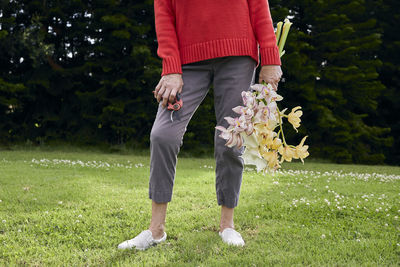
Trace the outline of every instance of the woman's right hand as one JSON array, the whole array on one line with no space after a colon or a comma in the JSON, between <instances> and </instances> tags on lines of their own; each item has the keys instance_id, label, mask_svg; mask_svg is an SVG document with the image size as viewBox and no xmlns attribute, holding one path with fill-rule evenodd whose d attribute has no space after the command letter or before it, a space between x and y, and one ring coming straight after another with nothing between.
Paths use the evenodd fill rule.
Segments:
<instances>
[{"instance_id":1,"label":"woman's right hand","mask_svg":"<svg viewBox=\"0 0 400 267\"><path fill-rule=\"evenodd\" d=\"M153 92L154 96L157 100L159 103L162 99L162 107L166 107L167 103L169 102L173 103L175 99L175 96L182 91L183 83L182 74L177 74L173 73L175 74L169 74L162 76L158 84Z\"/></svg>"},{"instance_id":2,"label":"woman's right hand","mask_svg":"<svg viewBox=\"0 0 400 267\"><path fill-rule=\"evenodd\" d=\"M266 82L266 83L271 85L276 92L278 88L278 84L283 74L280 66L278 65L264 65L263 67L262 65L259 75L259 83Z\"/></svg>"}]
</instances>

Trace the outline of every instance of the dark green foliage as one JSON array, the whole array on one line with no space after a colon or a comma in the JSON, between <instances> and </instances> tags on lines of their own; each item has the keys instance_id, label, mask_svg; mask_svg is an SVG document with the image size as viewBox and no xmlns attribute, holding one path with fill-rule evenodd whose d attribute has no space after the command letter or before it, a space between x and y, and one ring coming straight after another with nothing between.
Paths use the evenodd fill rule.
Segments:
<instances>
[{"instance_id":1,"label":"dark green foliage","mask_svg":"<svg viewBox=\"0 0 400 267\"><path fill-rule=\"evenodd\" d=\"M384 85L379 80L377 71L383 63L377 56L382 41L375 19L366 14L365 0L353 1L329 0L331 1L282 1L283 6L290 7L286 14L281 14L294 16L294 24L288 40L287 53L283 59L283 64L287 81L281 85L281 92L285 99L285 106L292 106L300 105L304 108L303 127L300 133L309 135L310 154L319 157L328 158L341 163L384 163L384 150L391 145L391 138L386 136L390 129L385 125L379 125L369 119L376 114L377 99L385 89Z\"/></svg>"},{"instance_id":2,"label":"dark green foliage","mask_svg":"<svg viewBox=\"0 0 400 267\"><path fill-rule=\"evenodd\" d=\"M0 1L0 142L5 143L32 141L38 143L60 140L80 144L126 145L132 147L149 145L149 134L158 107L151 93L160 78L161 61L156 54L157 44L154 27L153 0L127 1L70 0L66 1L46 0L25 1ZM304 113L298 135L290 126L285 128L288 141L295 145L304 134L309 136L306 143L310 145L311 156L331 159L337 162L376 163L386 162L398 164L400 157L400 123L398 119L400 95L398 89L400 85L399 2L395 0L326 0L322 1L302 0L269 0L275 23L289 16L294 24L287 40L286 53L282 60L285 80L281 82L279 92L285 98L282 104L289 109L301 104ZM213 146L215 119L211 90L189 125L184 141L184 149L196 150L200 154L211 151Z\"/></svg>"},{"instance_id":3,"label":"dark green foliage","mask_svg":"<svg viewBox=\"0 0 400 267\"><path fill-rule=\"evenodd\" d=\"M4 142L8 141L12 141L12 136L14 136L13 130L17 127L16 122L14 119L16 117L16 113L20 110L21 103L19 99L20 94L24 93L25 87L21 84L15 84L6 82L0 78L0 118L1 122L0 127L0 141Z\"/></svg>"},{"instance_id":4,"label":"dark green foliage","mask_svg":"<svg viewBox=\"0 0 400 267\"><path fill-rule=\"evenodd\" d=\"M14 131L18 137L35 141L48 141L58 139L69 141L95 144L103 142L111 144L139 144L148 142L148 133L155 115L156 105L151 92L158 81L160 72L160 61L155 55L156 48L153 17L153 5L152 1L77 1L45 1L33 0L27 4L16 1L2 5L2 29L13 28L13 34L6 34L3 29L1 36L8 39L4 46L12 44L16 51L9 51L1 57L3 62L14 63L3 67L1 76L10 81L21 81L26 87L26 96L20 119L26 122L19 131ZM23 67L15 63L14 55L21 55L24 59ZM6 73L11 66L18 68L11 76ZM15 27L17 20L20 27Z\"/></svg>"},{"instance_id":5,"label":"dark green foliage","mask_svg":"<svg viewBox=\"0 0 400 267\"><path fill-rule=\"evenodd\" d=\"M320 138L315 140L321 148L320 155L324 157L330 157L339 162L348 163L352 162L383 163L384 158L383 149L391 143L382 136L390 129L369 126L364 119L375 113L377 105L376 98L381 94L384 87L378 79L377 69L382 63L376 56L381 44L380 36L376 29L376 21L366 15L365 1L361 0L348 3L336 0L330 0L320 6L314 30L314 46L317 50L314 56L315 60L319 66L320 80L316 82L315 88L318 98L322 99L318 112L317 126L324 128L320 133Z\"/></svg>"},{"instance_id":6,"label":"dark green foliage","mask_svg":"<svg viewBox=\"0 0 400 267\"><path fill-rule=\"evenodd\" d=\"M371 118L370 123L379 126L390 127L391 131L389 135L393 140L393 145L385 151L388 163L398 165L400 161L400 120L398 114L400 114L400 38L400 31L399 27L400 23L400 2L396 0L385 0L377 2L372 0L369 7L377 20L378 26L382 33L382 44L378 54L383 64L379 70L380 80L385 87L384 92L378 97L378 107L375 114Z\"/></svg>"}]
</instances>

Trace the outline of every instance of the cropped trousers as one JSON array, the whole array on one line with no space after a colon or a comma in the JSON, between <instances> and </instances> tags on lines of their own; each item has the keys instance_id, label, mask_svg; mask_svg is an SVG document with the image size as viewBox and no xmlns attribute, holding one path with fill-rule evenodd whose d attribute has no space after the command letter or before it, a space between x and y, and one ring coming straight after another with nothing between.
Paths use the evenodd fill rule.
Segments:
<instances>
[{"instance_id":1,"label":"cropped trousers","mask_svg":"<svg viewBox=\"0 0 400 267\"><path fill-rule=\"evenodd\" d=\"M194 113L206 96L212 83L214 90L214 102L217 125L227 127L229 126L224 117L238 117L231 109L239 105L243 105L241 92L249 89L254 80L256 62L250 56L231 56L211 59L182 65L183 86L181 96L184 105L179 111L175 111L173 115L173 121L171 121L171 111L159 105L156 117L150 135L150 165L149 198L158 203L171 202L176 168L177 156L183 143L183 136ZM242 157L243 149L225 147L226 140L219 137L220 132L216 130L214 138L214 155L216 163L216 192L218 205L223 205L234 209L238 204L244 164Z\"/></svg>"}]
</instances>

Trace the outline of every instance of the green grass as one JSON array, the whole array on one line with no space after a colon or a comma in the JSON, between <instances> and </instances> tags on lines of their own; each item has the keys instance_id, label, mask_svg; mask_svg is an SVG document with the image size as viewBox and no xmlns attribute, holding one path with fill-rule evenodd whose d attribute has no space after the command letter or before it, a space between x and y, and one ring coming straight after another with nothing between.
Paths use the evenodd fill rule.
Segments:
<instances>
[{"instance_id":1,"label":"green grass","mask_svg":"<svg viewBox=\"0 0 400 267\"><path fill-rule=\"evenodd\" d=\"M270 265L347 266L398 266L400 262L400 168L385 166L340 165L307 161L305 165L298 163L284 164L282 171L274 176L257 174L253 171L245 171L239 205L235 210L236 229L241 232L247 246L240 248L224 245L218 236L219 208L216 203L213 159L179 158L173 198L168 208L167 221L167 242L143 252L134 250L120 251L116 249L118 243L133 237L149 225L151 203L148 198L148 184L149 160L148 153L122 155L93 152L18 150L0 152L0 265L21 265L40 266L55 265L78 266L88 265L157 266L266 266Z\"/></svg>"}]
</instances>

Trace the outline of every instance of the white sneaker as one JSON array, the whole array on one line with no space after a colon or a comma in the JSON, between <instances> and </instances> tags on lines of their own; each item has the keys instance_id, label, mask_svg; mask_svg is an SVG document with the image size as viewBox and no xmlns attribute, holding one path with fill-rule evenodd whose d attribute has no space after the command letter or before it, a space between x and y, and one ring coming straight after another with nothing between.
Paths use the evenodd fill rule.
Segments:
<instances>
[{"instance_id":1,"label":"white sneaker","mask_svg":"<svg viewBox=\"0 0 400 267\"><path fill-rule=\"evenodd\" d=\"M219 234L224 242L230 245L240 246L244 246L245 244L245 243L241 235L236 231L232 228L226 228L221 232L223 233L219 232Z\"/></svg>"},{"instance_id":2,"label":"white sneaker","mask_svg":"<svg viewBox=\"0 0 400 267\"><path fill-rule=\"evenodd\" d=\"M118 249L131 249L134 247L139 250L143 250L147 249L152 246L156 245L166 240L167 235L164 231L164 234L162 238L157 240L154 239L150 230L144 230L138 235L134 238L130 240L127 240L123 242L118 245Z\"/></svg>"}]
</instances>

